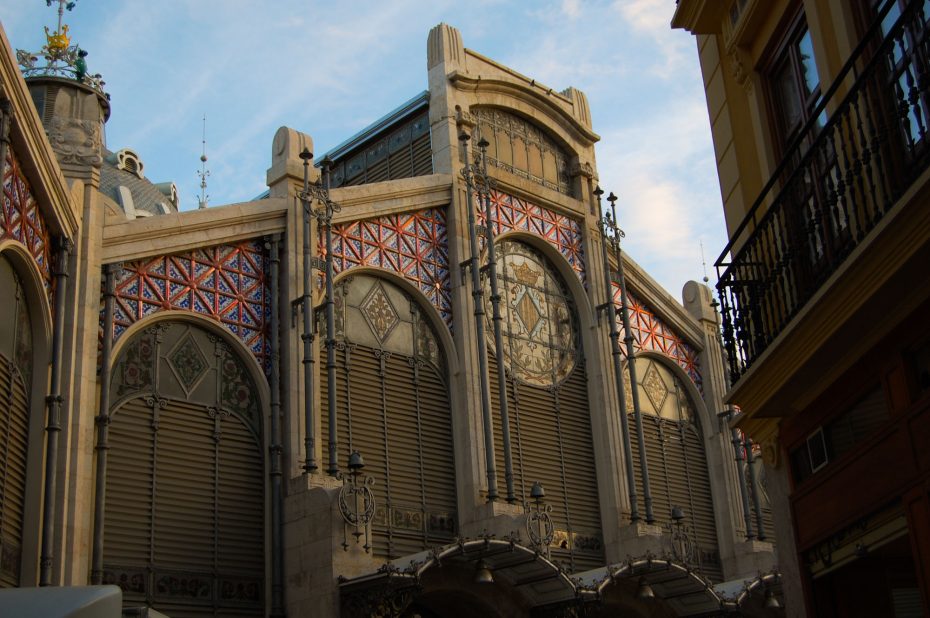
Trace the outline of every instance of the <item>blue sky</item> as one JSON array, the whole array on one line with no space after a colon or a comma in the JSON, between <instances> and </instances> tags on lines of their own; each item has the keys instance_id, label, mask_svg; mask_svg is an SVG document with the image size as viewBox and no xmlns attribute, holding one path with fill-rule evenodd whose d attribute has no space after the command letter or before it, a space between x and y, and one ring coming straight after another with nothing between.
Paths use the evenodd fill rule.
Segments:
<instances>
[{"instance_id":1,"label":"blue sky","mask_svg":"<svg viewBox=\"0 0 930 618\"><path fill-rule=\"evenodd\" d=\"M713 262L726 242L714 157L694 37L668 27L675 8L674 0L431 0L348 1L284 0L265 2L242 0L78 0L75 10L64 14L73 41L89 52L89 71L102 74L113 105L106 131L109 149L132 148L140 155L152 182L174 181L180 189L182 210L197 207L202 119L206 113L210 205L247 201L263 191L275 129L284 124L312 135L319 155L426 88L426 41L429 28L443 21L459 28L465 45L559 91L571 85L588 94L595 131L602 137L596 148L600 186L619 195L620 221L627 234L624 248L677 299L686 280L702 278L700 241L704 244L710 279L714 282ZM37 51L44 41L43 25L55 26L58 14L42 0L0 0L0 18L13 47Z\"/></svg>"}]
</instances>

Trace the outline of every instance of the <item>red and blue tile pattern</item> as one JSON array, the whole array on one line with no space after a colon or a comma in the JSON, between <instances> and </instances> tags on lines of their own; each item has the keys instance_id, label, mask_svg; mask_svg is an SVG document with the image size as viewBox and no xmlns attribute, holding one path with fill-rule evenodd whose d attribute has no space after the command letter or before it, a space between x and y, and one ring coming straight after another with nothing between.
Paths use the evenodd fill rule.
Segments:
<instances>
[{"instance_id":1,"label":"red and blue tile pattern","mask_svg":"<svg viewBox=\"0 0 930 618\"><path fill-rule=\"evenodd\" d=\"M12 239L22 244L33 257L42 276L44 285L51 302L53 293L50 269L51 250L49 232L47 226L28 181L23 173L18 159L10 146L7 151L6 160L3 167L3 197L0 212L0 239Z\"/></svg>"},{"instance_id":2,"label":"red and blue tile pattern","mask_svg":"<svg viewBox=\"0 0 930 618\"><path fill-rule=\"evenodd\" d=\"M417 211L394 214L333 225L333 261L336 274L360 265L381 268L398 274L414 284L437 310L450 329L452 324L451 287L446 219L445 211L441 208L431 208ZM325 255L325 243L319 242L321 255Z\"/></svg>"},{"instance_id":3,"label":"red and blue tile pattern","mask_svg":"<svg viewBox=\"0 0 930 618\"><path fill-rule=\"evenodd\" d=\"M628 296L630 321L636 351L653 351L667 356L683 369L701 392L703 392L702 377L700 373L698 351L661 320L650 307L630 292ZM619 285L613 282L613 300L618 311L617 324L622 335L623 332L622 319L619 313L621 306L621 297ZM626 354L625 348L621 347L622 353Z\"/></svg>"},{"instance_id":4,"label":"red and blue tile pattern","mask_svg":"<svg viewBox=\"0 0 930 618\"><path fill-rule=\"evenodd\" d=\"M511 231L523 231L539 236L547 241L563 255L584 284L586 279L585 264L581 223L570 217L505 193L492 190L491 195L492 217L494 225L492 232L496 235ZM486 225L484 208L476 204L478 222L482 225Z\"/></svg>"},{"instance_id":5,"label":"red and blue tile pattern","mask_svg":"<svg viewBox=\"0 0 930 618\"><path fill-rule=\"evenodd\" d=\"M268 337L271 302L266 274L267 254L263 240L251 240L232 244L224 244L173 255L165 255L124 263L116 274L116 296L113 337L115 341L134 322L163 310L186 310L213 318L239 338L268 372L270 365L270 343Z\"/></svg>"}]
</instances>

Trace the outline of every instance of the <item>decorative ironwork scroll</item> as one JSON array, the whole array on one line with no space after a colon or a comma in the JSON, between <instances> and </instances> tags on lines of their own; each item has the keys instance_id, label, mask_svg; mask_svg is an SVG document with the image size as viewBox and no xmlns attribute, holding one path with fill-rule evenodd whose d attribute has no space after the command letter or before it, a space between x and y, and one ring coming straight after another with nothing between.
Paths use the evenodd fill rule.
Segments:
<instances>
[{"instance_id":1,"label":"decorative ironwork scroll","mask_svg":"<svg viewBox=\"0 0 930 618\"><path fill-rule=\"evenodd\" d=\"M348 538L349 533L355 538L356 545L360 542L361 536L365 537L363 548L367 554L371 549L370 538L370 524L374 516L376 503L371 487L375 482L375 478L363 474L364 463L358 451L354 451L350 456L348 465L349 471L348 475L341 475L343 484L338 496L338 503L342 517L345 522L343 548L347 551L349 547Z\"/></svg>"},{"instance_id":2,"label":"decorative ironwork scroll","mask_svg":"<svg viewBox=\"0 0 930 618\"><path fill-rule=\"evenodd\" d=\"M3 197L0 212L0 239L11 239L22 243L35 260L50 300L53 294L51 272L51 241L47 225L38 205L29 182L23 173L18 158L10 146L7 150L6 160L3 167Z\"/></svg>"},{"instance_id":3,"label":"decorative ironwork scroll","mask_svg":"<svg viewBox=\"0 0 930 618\"><path fill-rule=\"evenodd\" d=\"M337 274L357 266L372 266L395 272L414 284L428 299L439 312L444 321L451 327L452 319L451 286L447 237L446 216L444 209L432 208L417 211L393 214L380 217L333 225L333 257L334 269ZM320 253L325 255L325 249L320 242Z\"/></svg>"},{"instance_id":4,"label":"decorative ironwork scroll","mask_svg":"<svg viewBox=\"0 0 930 618\"><path fill-rule=\"evenodd\" d=\"M233 244L223 244L178 254L159 256L123 263L116 273L116 300L113 337L116 341L133 322L163 310L185 310L208 316L218 321L244 343L268 373L270 366L270 344L267 333L270 316L270 295L266 274L267 254L262 240L252 240Z\"/></svg>"},{"instance_id":5,"label":"decorative ironwork scroll","mask_svg":"<svg viewBox=\"0 0 930 618\"><path fill-rule=\"evenodd\" d=\"M586 273L581 222L577 220L549 209L501 192L492 190L490 194L494 227L493 232L497 235L510 231L525 231L541 237L558 250L563 255L582 282L586 283ZM480 225L488 225L482 206L476 202L475 206Z\"/></svg>"}]
</instances>

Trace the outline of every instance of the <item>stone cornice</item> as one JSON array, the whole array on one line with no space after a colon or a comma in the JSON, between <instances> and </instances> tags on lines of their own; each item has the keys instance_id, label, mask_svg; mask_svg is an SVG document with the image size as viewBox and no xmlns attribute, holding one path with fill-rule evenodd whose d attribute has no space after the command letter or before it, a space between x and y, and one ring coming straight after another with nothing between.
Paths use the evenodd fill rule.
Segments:
<instances>
[{"instance_id":1,"label":"stone cornice","mask_svg":"<svg viewBox=\"0 0 930 618\"><path fill-rule=\"evenodd\" d=\"M499 93L525 102L535 108L546 112L569 131L575 139L586 147L590 147L601 138L581 123L568 111L550 97L557 96L564 101L564 96L552 90L541 92L529 84L524 85L517 82L493 76L486 77L470 75L454 69L448 76L450 83L458 89L469 92L477 91Z\"/></svg>"},{"instance_id":2,"label":"stone cornice","mask_svg":"<svg viewBox=\"0 0 930 618\"><path fill-rule=\"evenodd\" d=\"M72 201L69 189L47 137L42 123L36 111L27 87L16 64L14 55L5 32L0 28L0 39L4 48L0 52L0 73L2 94L10 100L13 112L11 139L15 150L23 166L31 176L30 182L39 204L53 233L62 234L73 240L79 231L81 205Z\"/></svg>"},{"instance_id":3,"label":"stone cornice","mask_svg":"<svg viewBox=\"0 0 930 618\"><path fill-rule=\"evenodd\" d=\"M275 198L155 216L109 224L104 228L102 262L106 263L180 252L190 249L247 239L285 231L288 208L294 208L294 197L288 198Z\"/></svg>"},{"instance_id":4,"label":"stone cornice","mask_svg":"<svg viewBox=\"0 0 930 618\"><path fill-rule=\"evenodd\" d=\"M452 198L452 177L448 174L434 174L430 175L332 189L331 198L343 208L334 217L334 221L338 223L365 218L449 205Z\"/></svg>"},{"instance_id":5,"label":"stone cornice","mask_svg":"<svg viewBox=\"0 0 930 618\"><path fill-rule=\"evenodd\" d=\"M671 27L684 29L694 34L716 34L720 28L720 16L723 6L722 0L679 0L671 22Z\"/></svg>"}]
</instances>

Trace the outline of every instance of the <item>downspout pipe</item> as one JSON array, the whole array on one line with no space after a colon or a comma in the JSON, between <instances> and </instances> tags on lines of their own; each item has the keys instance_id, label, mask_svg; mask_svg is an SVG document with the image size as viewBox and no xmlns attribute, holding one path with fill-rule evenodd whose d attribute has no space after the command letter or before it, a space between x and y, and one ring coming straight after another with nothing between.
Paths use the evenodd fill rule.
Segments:
<instances>
[{"instance_id":1,"label":"downspout pipe","mask_svg":"<svg viewBox=\"0 0 930 618\"><path fill-rule=\"evenodd\" d=\"M300 196L303 218L303 293L302 297L303 331L301 338L303 345L303 356L304 386L305 454L304 473L313 473L318 467L315 458L315 417L314 413L315 393L315 362L313 346L315 337L312 296L312 262L310 237L311 233L311 212L309 182L309 165L313 155L306 147L300 154L304 166L303 191Z\"/></svg>"},{"instance_id":2,"label":"downspout pipe","mask_svg":"<svg viewBox=\"0 0 930 618\"><path fill-rule=\"evenodd\" d=\"M766 538L763 522L762 511L757 476L754 464L754 456L752 452L752 443L748 436L744 436L744 450L748 467L751 493L752 497L753 509L755 515L758 532L758 539L764 541Z\"/></svg>"},{"instance_id":3,"label":"downspout pipe","mask_svg":"<svg viewBox=\"0 0 930 618\"><path fill-rule=\"evenodd\" d=\"M57 254L55 276L55 301L53 331L50 388L47 398L46 456L39 586L48 586L52 584L54 517L57 506L57 473L62 404L61 383L64 330L65 300L67 291L69 256L73 248L71 240L61 236L57 241Z\"/></svg>"},{"instance_id":4,"label":"downspout pipe","mask_svg":"<svg viewBox=\"0 0 930 618\"><path fill-rule=\"evenodd\" d=\"M620 247L619 238L617 238L616 247L617 271L621 294L621 310L627 356L627 363L630 379L635 424L640 455L640 467L643 489L646 523L650 524L654 523L653 503L651 493L648 466L648 458L645 445L635 363L634 339L630 325L628 295L626 287L622 257L622 251ZM618 224L616 212L616 202L618 198L611 192L607 199L611 205L611 212L614 223Z\"/></svg>"},{"instance_id":5,"label":"downspout pipe","mask_svg":"<svg viewBox=\"0 0 930 618\"><path fill-rule=\"evenodd\" d=\"M279 272L280 268L280 250L281 238L280 234L274 234L268 242L270 267L271 309L270 327L271 371L270 381L271 393L270 410L271 414L270 473L272 500L272 601L271 616L276 617L284 617L283 589L282 488L281 401L280 368L280 304L279 300L280 292Z\"/></svg>"},{"instance_id":6,"label":"downspout pipe","mask_svg":"<svg viewBox=\"0 0 930 618\"><path fill-rule=\"evenodd\" d=\"M752 514L750 508L748 491L743 466L745 451L739 430L735 428L730 428L731 438L735 453L735 457L738 473L738 484L740 495L747 540L752 540L756 538L752 523ZM719 415L724 418L727 423L733 419L733 409L730 407Z\"/></svg>"},{"instance_id":7,"label":"downspout pipe","mask_svg":"<svg viewBox=\"0 0 930 618\"><path fill-rule=\"evenodd\" d=\"M501 424L506 488L506 501L511 504L515 503L514 481L507 390L507 385L502 333L500 304L501 298L499 290L495 244L490 193L490 180L487 173L487 159L486 154L489 143L483 138L477 143L480 150L482 183L478 186L479 199L483 204L485 215L485 234L488 253L488 262L486 266L489 278L493 330L495 345L495 356L498 372L499 411ZM473 204L469 202L469 211L473 208Z\"/></svg>"},{"instance_id":8,"label":"downspout pipe","mask_svg":"<svg viewBox=\"0 0 930 618\"><path fill-rule=\"evenodd\" d=\"M115 296L115 275L119 264L106 264L105 269L103 340L101 357L100 394L98 413L95 419L97 433L95 449L96 463L93 534L92 541L92 561L91 582L94 586L102 584L103 573L104 511L105 504L108 445L111 369Z\"/></svg>"},{"instance_id":9,"label":"downspout pipe","mask_svg":"<svg viewBox=\"0 0 930 618\"><path fill-rule=\"evenodd\" d=\"M463 132L458 136L463 148L465 164L463 171L466 189L467 217L469 233L469 241L471 256L467 264L471 278L477 352L479 367L479 380L481 395L481 405L484 439L487 480L487 502L495 502L498 497L490 393L485 330L485 313L482 288L480 283L479 256L474 208L474 197L472 185L472 171L470 165L470 154L468 144L470 136Z\"/></svg>"},{"instance_id":10,"label":"downspout pipe","mask_svg":"<svg viewBox=\"0 0 930 618\"><path fill-rule=\"evenodd\" d=\"M630 519L632 523L641 519L638 508L638 497L635 484L634 465L632 454L631 439L628 423L625 392L623 381L622 354L619 342L620 336L616 319L616 310L613 303L612 282L607 245L609 241L608 232L608 222L601 216L599 223L602 236L601 250L604 267L605 290L606 298L603 308L608 324L611 347L613 369L619 407L619 415L622 434L624 462L630 507ZM601 197L603 190L599 186L593 191L598 201L598 212L601 213Z\"/></svg>"},{"instance_id":11,"label":"downspout pipe","mask_svg":"<svg viewBox=\"0 0 930 618\"><path fill-rule=\"evenodd\" d=\"M332 223L335 207L329 196L330 186L330 168L331 162L327 157L322 161L323 175L323 221L326 231L325 235L326 251L325 267L326 283L326 295L325 308L327 331L326 336L327 366L327 393L329 432L329 457L327 474L335 476L339 473L338 454L337 410L336 389L336 340L335 323L334 276L332 230Z\"/></svg>"}]
</instances>

